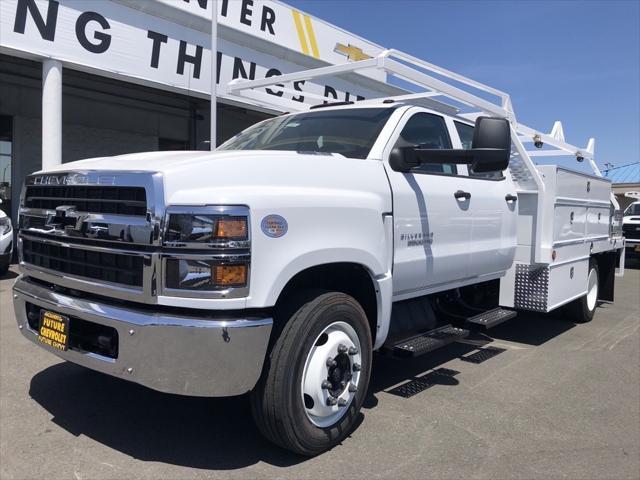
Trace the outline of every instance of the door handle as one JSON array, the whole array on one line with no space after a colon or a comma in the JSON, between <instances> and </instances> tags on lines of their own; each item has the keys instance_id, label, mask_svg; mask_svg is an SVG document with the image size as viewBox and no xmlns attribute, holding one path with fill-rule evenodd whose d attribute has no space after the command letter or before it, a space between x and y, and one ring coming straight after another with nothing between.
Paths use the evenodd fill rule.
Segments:
<instances>
[{"instance_id":1,"label":"door handle","mask_svg":"<svg viewBox=\"0 0 640 480\"><path fill-rule=\"evenodd\" d=\"M508 194L505 196L505 200L508 202L516 202L517 200L517 196L512 194Z\"/></svg>"},{"instance_id":2,"label":"door handle","mask_svg":"<svg viewBox=\"0 0 640 480\"><path fill-rule=\"evenodd\" d=\"M470 199L471 197L471 193L460 190L459 190L454 193L454 197L457 199L463 198L466 200Z\"/></svg>"}]
</instances>

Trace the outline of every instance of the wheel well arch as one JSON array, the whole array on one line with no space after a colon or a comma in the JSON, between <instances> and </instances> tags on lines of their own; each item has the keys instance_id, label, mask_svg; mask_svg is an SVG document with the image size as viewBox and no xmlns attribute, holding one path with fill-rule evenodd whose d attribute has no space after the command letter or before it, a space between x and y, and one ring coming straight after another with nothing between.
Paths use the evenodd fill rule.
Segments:
<instances>
[{"instance_id":1,"label":"wheel well arch","mask_svg":"<svg viewBox=\"0 0 640 480\"><path fill-rule=\"evenodd\" d=\"M276 302L275 311L279 312L287 299L295 297L297 293L305 290L318 289L328 290L341 292L351 296L361 305L367 317L371 332L373 344L375 344L378 322L378 291L375 280L369 270L362 264L346 262L338 262L313 266L299 272L288 281L280 293Z\"/></svg>"},{"instance_id":2,"label":"wheel well arch","mask_svg":"<svg viewBox=\"0 0 640 480\"><path fill-rule=\"evenodd\" d=\"M599 280L598 299L600 300L614 302L615 278L615 273L616 269L619 265L620 257L620 252L616 250L597 254L591 256L590 260L597 263L599 274Z\"/></svg>"}]
</instances>

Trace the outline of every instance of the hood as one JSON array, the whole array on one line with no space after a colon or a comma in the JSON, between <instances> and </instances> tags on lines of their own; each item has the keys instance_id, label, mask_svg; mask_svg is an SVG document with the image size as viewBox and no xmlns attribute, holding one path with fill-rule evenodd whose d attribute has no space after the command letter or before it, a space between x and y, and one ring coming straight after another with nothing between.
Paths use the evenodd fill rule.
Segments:
<instances>
[{"instance_id":1,"label":"hood","mask_svg":"<svg viewBox=\"0 0 640 480\"><path fill-rule=\"evenodd\" d=\"M134 153L115 156L91 158L62 164L46 170L46 173L89 170L136 171L141 171L167 173L173 170L187 167L191 168L200 164L207 165L214 160L234 156L242 156L250 152L244 151L222 151L218 152L202 151L169 151L159 152L150 152ZM45 173L44 170L35 173Z\"/></svg>"},{"instance_id":2,"label":"hood","mask_svg":"<svg viewBox=\"0 0 640 480\"><path fill-rule=\"evenodd\" d=\"M391 211L388 181L381 161L370 159L351 159L338 154L319 154L284 151L245 151L209 151L160 152L138 153L110 157L96 158L67 163L48 169L46 173L69 171L97 171L157 172L163 175L166 205L241 204L248 205L280 200L284 197L315 197L315 204L320 201L331 203L336 201L345 202L345 195L355 201L375 198L382 211Z\"/></svg>"},{"instance_id":3,"label":"hood","mask_svg":"<svg viewBox=\"0 0 640 480\"><path fill-rule=\"evenodd\" d=\"M211 151L175 151L135 153L116 156L91 158L62 164L36 173L48 173L74 171L97 171L155 172L170 174L183 171L206 171L231 166L240 167L248 161L272 161L278 159L323 161L334 158L362 162L363 160L348 159L340 154L325 154L301 153L290 151L261 150Z\"/></svg>"}]
</instances>

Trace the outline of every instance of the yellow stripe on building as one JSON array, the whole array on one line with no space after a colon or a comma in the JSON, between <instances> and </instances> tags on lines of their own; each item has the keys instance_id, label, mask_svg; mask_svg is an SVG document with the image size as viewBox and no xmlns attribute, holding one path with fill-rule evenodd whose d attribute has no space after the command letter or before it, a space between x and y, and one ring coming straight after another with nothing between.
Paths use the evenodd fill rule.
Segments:
<instances>
[{"instance_id":1,"label":"yellow stripe on building","mask_svg":"<svg viewBox=\"0 0 640 480\"><path fill-rule=\"evenodd\" d=\"M315 35L311 21L311 18L307 15L305 15L304 18L307 31L311 45L312 54L316 58L320 58L320 56Z\"/></svg>"},{"instance_id":2,"label":"yellow stripe on building","mask_svg":"<svg viewBox=\"0 0 640 480\"><path fill-rule=\"evenodd\" d=\"M306 38L302 22L301 15L298 11L292 9L292 11L294 22L297 32L303 53L309 56L309 49Z\"/></svg>"}]
</instances>

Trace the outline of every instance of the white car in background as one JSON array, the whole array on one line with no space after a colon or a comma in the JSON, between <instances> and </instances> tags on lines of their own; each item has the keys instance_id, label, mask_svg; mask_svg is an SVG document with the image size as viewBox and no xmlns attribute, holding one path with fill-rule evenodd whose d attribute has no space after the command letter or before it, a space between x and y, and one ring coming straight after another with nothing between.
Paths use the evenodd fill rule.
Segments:
<instances>
[{"instance_id":1,"label":"white car in background","mask_svg":"<svg viewBox=\"0 0 640 480\"><path fill-rule=\"evenodd\" d=\"M624 213L623 222L623 233L625 238L626 252L633 255L640 255L640 201L637 201L628 206Z\"/></svg>"},{"instance_id":2,"label":"white car in background","mask_svg":"<svg viewBox=\"0 0 640 480\"><path fill-rule=\"evenodd\" d=\"M8 271L13 251L13 232L11 220L5 213L6 212L0 210L0 275L4 275Z\"/></svg>"}]
</instances>

